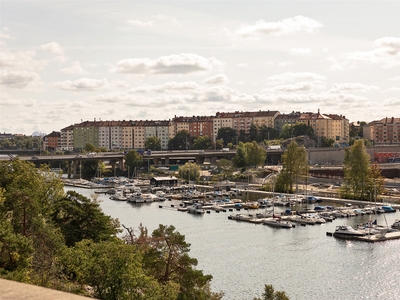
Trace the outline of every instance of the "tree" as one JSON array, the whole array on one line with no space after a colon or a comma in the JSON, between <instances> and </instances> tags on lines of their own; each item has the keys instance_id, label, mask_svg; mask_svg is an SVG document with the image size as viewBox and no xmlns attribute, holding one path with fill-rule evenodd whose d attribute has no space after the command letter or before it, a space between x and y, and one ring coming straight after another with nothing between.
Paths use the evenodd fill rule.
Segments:
<instances>
[{"instance_id":1,"label":"tree","mask_svg":"<svg viewBox=\"0 0 400 300\"><path fill-rule=\"evenodd\" d=\"M233 173L235 169L232 161L230 160L224 159L220 159L217 163L217 168L223 173L224 177L227 176L231 176Z\"/></svg>"},{"instance_id":2,"label":"tree","mask_svg":"<svg viewBox=\"0 0 400 300\"><path fill-rule=\"evenodd\" d=\"M374 170L372 170L370 164L370 157L366 151L363 139L355 141L355 144L345 149L345 154L343 170L344 174L344 183L342 191L342 195L345 197L351 197L355 199L368 200L374 193L374 186L381 190L381 178L380 173L375 166Z\"/></svg>"},{"instance_id":3,"label":"tree","mask_svg":"<svg viewBox=\"0 0 400 300\"><path fill-rule=\"evenodd\" d=\"M292 133L294 137L298 136L302 136L307 135L305 136L313 137L314 135L314 131L312 127L307 125L303 123L296 123L293 127Z\"/></svg>"},{"instance_id":4,"label":"tree","mask_svg":"<svg viewBox=\"0 0 400 300\"><path fill-rule=\"evenodd\" d=\"M51 221L51 215L54 204L63 196L63 184L61 180L44 165L39 170L31 163L16 159L11 161L0 162L0 187L4 188L4 202L0 209L0 215L8 215L7 219L11 226L14 234L26 237L30 242L34 250L31 259L31 268L23 270L29 275L30 282L46 286L52 279L56 278L58 270L54 269L56 253L64 246L62 234Z\"/></svg>"},{"instance_id":5,"label":"tree","mask_svg":"<svg viewBox=\"0 0 400 300\"><path fill-rule=\"evenodd\" d=\"M260 142L266 140L273 140L279 138L279 133L276 129L269 127L265 127L267 126L263 125L259 128L258 132L259 136L258 141Z\"/></svg>"},{"instance_id":6,"label":"tree","mask_svg":"<svg viewBox=\"0 0 400 300\"><path fill-rule=\"evenodd\" d=\"M201 168L196 164L194 163L188 162L184 165L179 167L178 171L180 178L181 178L188 181L193 181L197 182L199 180L201 172Z\"/></svg>"},{"instance_id":7,"label":"tree","mask_svg":"<svg viewBox=\"0 0 400 300\"><path fill-rule=\"evenodd\" d=\"M256 167L264 163L266 159L266 154L265 150L258 145L256 141L246 143L240 142L237 148L235 157L233 158L233 162L236 167L245 167L252 166Z\"/></svg>"},{"instance_id":8,"label":"tree","mask_svg":"<svg viewBox=\"0 0 400 300\"><path fill-rule=\"evenodd\" d=\"M163 284L158 283L151 275L147 275L142 267L142 256L141 252L136 250L133 246L124 244L122 241L116 239L113 241L94 243L89 240L84 240L78 243L72 248L64 249L62 257L62 263L68 273L75 276L76 280L82 285L88 285L94 287L95 297L102 299L109 300L122 299L154 299L158 300L167 299L171 300L176 299L179 291L179 286L173 282L167 282Z\"/></svg>"},{"instance_id":9,"label":"tree","mask_svg":"<svg viewBox=\"0 0 400 300\"><path fill-rule=\"evenodd\" d=\"M213 144L211 140L208 136L200 136L194 140L193 146L192 148L196 150L204 150L211 149L213 148Z\"/></svg>"},{"instance_id":10,"label":"tree","mask_svg":"<svg viewBox=\"0 0 400 300\"><path fill-rule=\"evenodd\" d=\"M246 162L247 166L252 166L256 167L265 163L266 157L266 152L263 148L258 145L256 141L253 141L253 142L245 144L247 148L247 157Z\"/></svg>"},{"instance_id":11,"label":"tree","mask_svg":"<svg viewBox=\"0 0 400 300\"><path fill-rule=\"evenodd\" d=\"M276 185L276 189L277 191L293 193L293 185L300 179L307 176L308 170L308 165L307 152L303 147L299 147L295 141L292 141L287 148L282 156L283 165L282 170L278 177Z\"/></svg>"},{"instance_id":12,"label":"tree","mask_svg":"<svg viewBox=\"0 0 400 300\"><path fill-rule=\"evenodd\" d=\"M235 129L228 127L223 127L219 129L218 132L217 138L223 140L223 144L224 146L228 144L229 143L235 144L236 146L236 141L237 133Z\"/></svg>"},{"instance_id":13,"label":"tree","mask_svg":"<svg viewBox=\"0 0 400 300\"><path fill-rule=\"evenodd\" d=\"M26 282L30 279L29 278L27 270L31 269L32 256L34 251L32 243L30 239L18 233L15 233L11 222L11 215L6 213L3 208L3 205L5 201L3 194L4 190L0 188L0 266L0 277L11 280Z\"/></svg>"},{"instance_id":14,"label":"tree","mask_svg":"<svg viewBox=\"0 0 400 300\"><path fill-rule=\"evenodd\" d=\"M243 142L239 142L239 143L236 150L236 154L234 158L232 160L234 164L237 168L242 168L247 166L247 148L246 148L244 143Z\"/></svg>"},{"instance_id":15,"label":"tree","mask_svg":"<svg viewBox=\"0 0 400 300\"><path fill-rule=\"evenodd\" d=\"M105 215L102 211L98 202L85 197L78 193L73 191L68 191L64 197L55 203L52 215L52 219L59 228L60 228L65 240L65 244L69 247L84 239L89 239L96 242L108 240L118 233L119 223L117 220Z\"/></svg>"},{"instance_id":16,"label":"tree","mask_svg":"<svg viewBox=\"0 0 400 300\"><path fill-rule=\"evenodd\" d=\"M95 152L96 150L95 146L94 145L90 143L86 143L86 144L83 150L87 152Z\"/></svg>"},{"instance_id":17,"label":"tree","mask_svg":"<svg viewBox=\"0 0 400 300\"><path fill-rule=\"evenodd\" d=\"M202 271L194 268L197 264L197 260L189 256L190 246L185 240L185 236L175 231L175 226L168 226L160 224L158 229L154 230L151 237L149 247L145 252L144 257L144 266L149 269L158 281L164 284L171 281L179 284L180 288L180 294L177 299L210 299L213 293L210 294L208 283L209 284L212 278L212 275L204 275Z\"/></svg>"},{"instance_id":18,"label":"tree","mask_svg":"<svg viewBox=\"0 0 400 300\"><path fill-rule=\"evenodd\" d=\"M186 130L182 130L177 133L174 138L170 139L168 143L168 149L171 150L185 150L190 149L192 144L192 140L190 134Z\"/></svg>"},{"instance_id":19,"label":"tree","mask_svg":"<svg viewBox=\"0 0 400 300\"><path fill-rule=\"evenodd\" d=\"M255 298L252 300L289 300L289 299L283 291L275 291L274 287L271 285L265 285L264 288L264 293L262 294L262 298Z\"/></svg>"},{"instance_id":20,"label":"tree","mask_svg":"<svg viewBox=\"0 0 400 300\"><path fill-rule=\"evenodd\" d=\"M152 137L147 138L145 142L145 149L148 149L156 151L160 151L162 149L161 146L161 139L158 138L154 136L150 136Z\"/></svg>"},{"instance_id":21,"label":"tree","mask_svg":"<svg viewBox=\"0 0 400 300\"><path fill-rule=\"evenodd\" d=\"M250 126L249 135L249 139L250 143L252 141L260 142L261 141L257 139L259 139L259 135L258 128L252 123Z\"/></svg>"},{"instance_id":22,"label":"tree","mask_svg":"<svg viewBox=\"0 0 400 300\"><path fill-rule=\"evenodd\" d=\"M136 169L134 168L139 168L141 167L143 163L143 159L141 155L136 151L134 150L130 150L125 156L125 165L131 169L132 170Z\"/></svg>"}]
</instances>

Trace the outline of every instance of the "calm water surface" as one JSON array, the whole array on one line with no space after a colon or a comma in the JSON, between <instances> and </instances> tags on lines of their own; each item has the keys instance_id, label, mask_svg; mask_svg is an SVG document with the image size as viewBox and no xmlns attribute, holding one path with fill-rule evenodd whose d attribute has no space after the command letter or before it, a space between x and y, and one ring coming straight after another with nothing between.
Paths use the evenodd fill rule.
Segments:
<instances>
[{"instance_id":1,"label":"calm water surface","mask_svg":"<svg viewBox=\"0 0 400 300\"><path fill-rule=\"evenodd\" d=\"M213 275L212 286L213 291L223 291L225 295L224 299L251 299L262 295L264 284L272 284L276 290L283 290L292 299L400 299L400 240L388 241L374 244L352 241L345 241L326 236L327 231L334 232L335 226L345 224L354 225L368 220L368 216L339 219L324 225L300 226L290 229L276 229L263 225L228 220L227 216L233 212L219 213L213 212L200 216L158 207L161 205L169 207L173 204L179 207L179 201L170 201L140 205L110 200L108 195L99 195L103 212L117 219L126 226L137 228L141 222L151 233L159 224L172 225L186 237L186 241L191 244L190 256L198 259L198 266L204 273ZM400 218L399 213L389 214L372 216L378 219L378 224L385 225L385 217L390 226L396 218ZM74 188L78 192L89 197L93 190Z\"/></svg>"}]
</instances>

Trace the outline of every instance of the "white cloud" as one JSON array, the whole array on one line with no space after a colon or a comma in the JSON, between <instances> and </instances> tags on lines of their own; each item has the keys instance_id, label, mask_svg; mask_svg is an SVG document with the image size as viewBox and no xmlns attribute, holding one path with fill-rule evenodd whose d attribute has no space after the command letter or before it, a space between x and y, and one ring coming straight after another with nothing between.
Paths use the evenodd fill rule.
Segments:
<instances>
[{"instance_id":1,"label":"white cloud","mask_svg":"<svg viewBox=\"0 0 400 300\"><path fill-rule=\"evenodd\" d=\"M66 68L61 69L60 72L60 73L67 74L87 74L88 72L84 69L83 69L81 65L78 61L74 61L71 66Z\"/></svg>"},{"instance_id":2,"label":"white cloud","mask_svg":"<svg viewBox=\"0 0 400 300\"><path fill-rule=\"evenodd\" d=\"M390 78L387 80L392 81L400 81L400 76L397 76L395 77Z\"/></svg>"},{"instance_id":3,"label":"white cloud","mask_svg":"<svg viewBox=\"0 0 400 300\"><path fill-rule=\"evenodd\" d=\"M289 50L289 52L291 55L298 56L302 56L311 54L312 50L309 48L293 48Z\"/></svg>"},{"instance_id":4,"label":"white cloud","mask_svg":"<svg viewBox=\"0 0 400 300\"><path fill-rule=\"evenodd\" d=\"M40 46L40 49L42 49L56 55L63 55L63 51L61 47L58 43L54 42L50 42L52 43L45 44Z\"/></svg>"},{"instance_id":5,"label":"white cloud","mask_svg":"<svg viewBox=\"0 0 400 300\"><path fill-rule=\"evenodd\" d=\"M400 51L400 38L390 37L385 37L383 38L377 39L375 42L375 44L383 49L387 54L392 55L397 55Z\"/></svg>"},{"instance_id":6,"label":"white cloud","mask_svg":"<svg viewBox=\"0 0 400 300\"><path fill-rule=\"evenodd\" d=\"M68 80L60 82L54 82L54 86L62 90L73 91L93 91L101 89L106 88L108 84L107 79L96 79L86 78L82 78L77 80L73 81Z\"/></svg>"},{"instance_id":7,"label":"white cloud","mask_svg":"<svg viewBox=\"0 0 400 300\"><path fill-rule=\"evenodd\" d=\"M390 92L400 93L400 87L392 87L390 88L389 88L385 90L382 91L382 93L392 93Z\"/></svg>"},{"instance_id":8,"label":"white cloud","mask_svg":"<svg viewBox=\"0 0 400 300\"><path fill-rule=\"evenodd\" d=\"M367 51L356 51L343 53L335 57L330 57L328 60L332 62L330 69L335 70L341 70L350 69L356 67L358 63L366 63L377 64L381 65L385 69L394 68L400 66L400 55L398 55L400 52L400 38L390 37L385 37L375 40L375 44L377 48Z\"/></svg>"},{"instance_id":9,"label":"white cloud","mask_svg":"<svg viewBox=\"0 0 400 300\"><path fill-rule=\"evenodd\" d=\"M35 72L21 71L11 71L9 72L4 74L0 79L0 84L4 85L10 88L16 88L21 89L27 87L29 84L36 83L36 84L41 83L41 79L39 75Z\"/></svg>"},{"instance_id":10,"label":"white cloud","mask_svg":"<svg viewBox=\"0 0 400 300\"><path fill-rule=\"evenodd\" d=\"M315 83L321 82L325 82L327 79L325 76L310 72L287 72L285 73L268 77L266 80L268 84L273 85L290 82L305 81L309 81Z\"/></svg>"},{"instance_id":11,"label":"white cloud","mask_svg":"<svg viewBox=\"0 0 400 300\"><path fill-rule=\"evenodd\" d=\"M21 51L12 53L10 52L0 52L0 67L5 69L16 70L20 69L25 70L36 70L41 69L47 64L43 61L39 61L34 59L36 52L33 50L26 51Z\"/></svg>"},{"instance_id":12,"label":"white cloud","mask_svg":"<svg viewBox=\"0 0 400 300\"><path fill-rule=\"evenodd\" d=\"M203 83L210 84L225 84L229 82L229 80L227 76L223 74L217 74L217 75L207 78L203 81Z\"/></svg>"},{"instance_id":13,"label":"white cloud","mask_svg":"<svg viewBox=\"0 0 400 300\"><path fill-rule=\"evenodd\" d=\"M223 63L212 57L207 59L196 54L188 53L183 53L178 55L162 56L155 60L151 60L147 58L143 58L127 59L118 61L115 67L110 70L119 73L146 74L186 74L204 71L209 71L216 67L220 67Z\"/></svg>"},{"instance_id":14,"label":"white cloud","mask_svg":"<svg viewBox=\"0 0 400 300\"><path fill-rule=\"evenodd\" d=\"M5 40L15 40L15 37L11 36L9 33L9 29L7 27L3 27L0 31L0 46L4 46L6 45Z\"/></svg>"},{"instance_id":15,"label":"white cloud","mask_svg":"<svg viewBox=\"0 0 400 300\"><path fill-rule=\"evenodd\" d=\"M304 32L309 33L313 33L323 26L316 20L300 15L295 17L291 18L284 19L280 21L276 22L267 22L263 20L259 20L253 25L242 25L236 32L236 34L241 36L248 37L264 35L273 35L277 36L294 33Z\"/></svg>"},{"instance_id":16,"label":"white cloud","mask_svg":"<svg viewBox=\"0 0 400 300\"><path fill-rule=\"evenodd\" d=\"M290 85L281 85L270 88L264 89L263 92L272 93L280 92L284 92L309 91L313 88L313 84L309 82L301 82Z\"/></svg>"},{"instance_id":17,"label":"white cloud","mask_svg":"<svg viewBox=\"0 0 400 300\"><path fill-rule=\"evenodd\" d=\"M332 89L328 92L331 93L351 92L364 92L364 93L372 91L380 91L380 89L378 86L370 85L366 85L359 83L341 83L343 84L334 83Z\"/></svg>"},{"instance_id":18,"label":"white cloud","mask_svg":"<svg viewBox=\"0 0 400 300\"><path fill-rule=\"evenodd\" d=\"M148 92L164 93L172 91L186 91L188 90L195 91L200 89L200 86L196 83L192 81L182 82L176 82L172 81L161 85L146 85L133 88L129 90L130 92L135 93L150 93Z\"/></svg>"},{"instance_id":19,"label":"white cloud","mask_svg":"<svg viewBox=\"0 0 400 300\"><path fill-rule=\"evenodd\" d=\"M180 24L175 18L165 15L161 14L157 14L149 17L149 20L145 21L136 19L134 20L129 20L125 22L125 26L120 27L119 29L125 31L130 31L136 28L152 28L156 26L158 23L159 27L168 24L168 27L173 26L179 26Z\"/></svg>"},{"instance_id":20,"label":"white cloud","mask_svg":"<svg viewBox=\"0 0 400 300\"><path fill-rule=\"evenodd\" d=\"M400 98L391 98L384 101L385 106L389 106L391 108L394 106L400 106Z\"/></svg>"}]
</instances>

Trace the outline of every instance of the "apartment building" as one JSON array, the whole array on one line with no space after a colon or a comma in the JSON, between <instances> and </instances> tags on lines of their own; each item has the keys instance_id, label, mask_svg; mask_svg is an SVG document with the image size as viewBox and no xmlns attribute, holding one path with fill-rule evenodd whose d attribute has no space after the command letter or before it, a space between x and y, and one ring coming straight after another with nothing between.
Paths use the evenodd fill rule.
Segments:
<instances>
[{"instance_id":1,"label":"apartment building","mask_svg":"<svg viewBox=\"0 0 400 300\"><path fill-rule=\"evenodd\" d=\"M60 146L62 151L72 151L74 150L73 131L73 125L61 129L60 134Z\"/></svg>"},{"instance_id":2,"label":"apartment building","mask_svg":"<svg viewBox=\"0 0 400 300\"><path fill-rule=\"evenodd\" d=\"M99 122L94 121L86 121L81 123L73 125L73 145L74 149L82 149L87 145L85 144L89 143L95 146L96 148L100 146L99 143L99 132L98 128Z\"/></svg>"},{"instance_id":3,"label":"apartment building","mask_svg":"<svg viewBox=\"0 0 400 300\"><path fill-rule=\"evenodd\" d=\"M363 137L373 142L375 145L380 144L384 145L387 144L400 144L400 118L393 118L395 117L387 118L387 117L380 120L371 122L363 126Z\"/></svg>"},{"instance_id":4,"label":"apartment building","mask_svg":"<svg viewBox=\"0 0 400 300\"><path fill-rule=\"evenodd\" d=\"M349 120L345 118L345 116L334 114L324 114L324 116L330 117L331 121L327 123L329 124L328 131L328 138L331 138L338 142L348 142L350 137L350 129Z\"/></svg>"},{"instance_id":5,"label":"apartment building","mask_svg":"<svg viewBox=\"0 0 400 300\"><path fill-rule=\"evenodd\" d=\"M154 120L149 121L145 120L147 121L143 121L144 131L144 140L145 142L148 138L153 136L159 139L160 139L161 145L161 149L166 150L164 149L168 149L169 133L170 121L152 121Z\"/></svg>"},{"instance_id":6,"label":"apartment building","mask_svg":"<svg viewBox=\"0 0 400 300\"><path fill-rule=\"evenodd\" d=\"M43 149L46 150L53 151L57 151L61 149L61 133L59 132L54 131L49 134L44 136L43 139Z\"/></svg>"},{"instance_id":7,"label":"apartment building","mask_svg":"<svg viewBox=\"0 0 400 300\"><path fill-rule=\"evenodd\" d=\"M321 114L319 109L317 113L313 113L309 112L301 114L297 122L303 123L313 128L314 134L318 137L324 137L332 139L338 142L347 142L349 139L349 121L344 116L331 114Z\"/></svg>"},{"instance_id":8,"label":"apartment building","mask_svg":"<svg viewBox=\"0 0 400 300\"><path fill-rule=\"evenodd\" d=\"M219 129L224 128L233 128L233 119L234 113L223 113L217 112L215 117L213 119L213 139L211 139L215 142L218 135L218 133Z\"/></svg>"},{"instance_id":9,"label":"apartment building","mask_svg":"<svg viewBox=\"0 0 400 300\"><path fill-rule=\"evenodd\" d=\"M294 112L294 111L288 114L281 114L277 115L274 121L274 128L279 132L281 132L285 125L288 125L293 126L297 123L299 118L300 118L301 114L300 112Z\"/></svg>"},{"instance_id":10,"label":"apartment building","mask_svg":"<svg viewBox=\"0 0 400 300\"><path fill-rule=\"evenodd\" d=\"M280 111L261 111L261 110L257 112L250 112L249 114L252 118L252 122L255 126L259 128L265 126L265 127L274 128L275 124L275 119L280 115Z\"/></svg>"}]
</instances>

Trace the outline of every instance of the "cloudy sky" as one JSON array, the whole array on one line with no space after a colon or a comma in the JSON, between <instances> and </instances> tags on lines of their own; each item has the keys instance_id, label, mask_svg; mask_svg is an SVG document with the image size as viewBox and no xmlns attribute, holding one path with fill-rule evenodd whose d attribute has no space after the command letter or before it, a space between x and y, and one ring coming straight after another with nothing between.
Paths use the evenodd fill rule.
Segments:
<instances>
[{"instance_id":1,"label":"cloudy sky","mask_svg":"<svg viewBox=\"0 0 400 300\"><path fill-rule=\"evenodd\" d=\"M0 97L0 132L30 134L36 131L48 133L85 120L152 120L169 119L175 116L212 115L216 112L274 110L284 113L295 111L307 111L345 115L351 121L370 121L387 117L400 117L400 1L166 1L99 1L95 0L41 1L1 0L0 21Z\"/></svg>"}]
</instances>

